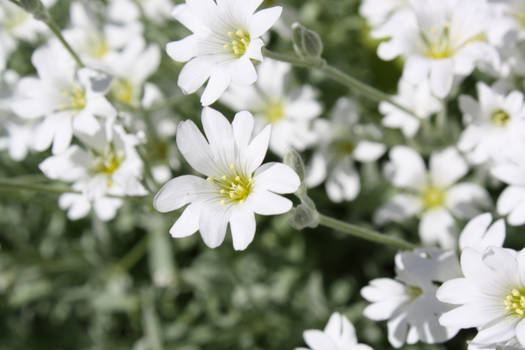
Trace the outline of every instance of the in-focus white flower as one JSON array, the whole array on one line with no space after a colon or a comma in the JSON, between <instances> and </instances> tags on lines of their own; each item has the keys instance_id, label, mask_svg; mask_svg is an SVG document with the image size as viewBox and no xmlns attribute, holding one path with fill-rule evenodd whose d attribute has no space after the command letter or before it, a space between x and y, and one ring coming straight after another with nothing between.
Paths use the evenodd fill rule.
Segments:
<instances>
[{"instance_id":1,"label":"in-focus white flower","mask_svg":"<svg viewBox=\"0 0 525 350\"><path fill-rule=\"evenodd\" d=\"M377 321L388 320L388 338L391 345L398 348L406 343L414 344L420 341L431 344L444 342L452 338L458 331L460 327L445 327L439 324L438 320L440 315L450 310L451 306L441 302L436 298L437 284L461 275L458 260L454 252L432 248L417 250L413 252L404 252L396 254L396 279L382 278L373 280L361 290L361 295L373 304L364 309L364 316Z\"/></svg>"},{"instance_id":2,"label":"in-focus white flower","mask_svg":"<svg viewBox=\"0 0 525 350\"><path fill-rule=\"evenodd\" d=\"M32 56L32 62L38 73L38 77L26 77L20 80L17 89L17 100L12 103L12 108L15 113L22 118L34 120L43 118L36 131L34 147L38 151L44 151L53 143L52 149L55 154L65 151L71 142L73 135L80 132L90 134L94 134L100 128L96 117L111 118L116 117L116 111L104 97L110 86L111 78L104 74L85 68L77 70L74 62L67 52L60 46L51 45L37 49Z\"/></svg>"},{"instance_id":3,"label":"in-focus white flower","mask_svg":"<svg viewBox=\"0 0 525 350\"><path fill-rule=\"evenodd\" d=\"M343 315L335 311L331 316L324 330L306 330L303 334L304 340L309 348L297 348L294 350L373 350L369 345L357 343L358 341L354 327L350 321Z\"/></svg>"},{"instance_id":4,"label":"in-focus white flower","mask_svg":"<svg viewBox=\"0 0 525 350\"><path fill-rule=\"evenodd\" d=\"M79 135L85 148L75 145L68 148L65 152L48 158L40 164L40 169L49 178L72 183L72 189L81 193L67 193L60 196L59 201L60 208L68 210L68 217L73 221L87 216L92 206L99 219L106 221L115 217L117 209L121 207L123 202L119 197L128 196L142 196L148 194L141 183L143 167L142 162L135 149L138 142L137 137L125 133L121 126L103 126L94 136L84 135Z\"/></svg>"},{"instance_id":5,"label":"in-focus white flower","mask_svg":"<svg viewBox=\"0 0 525 350\"><path fill-rule=\"evenodd\" d=\"M418 117L426 119L441 110L442 106L439 100L434 97L431 92L429 82L424 80L417 84L413 84L407 80L401 79L398 85L398 94L392 98L393 100L413 111ZM405 112L392 105L387 102L381 102L379 105L379 111L385 116L382 120L383 125L390 128L399 128L405 136L411 138L415 136L419 129L420 124L420 120L412 115Z\"/></svg>"},{"instance_id":6,"label":"in-focus white flower","mask_svg":"<svg viewBox=\"0 0 525 350\"><path fill-rule=\"evenodd\" d=\"M290 91L288 84L291 68L289 64L269 59L265 59L258 68L258 80L254 86L243 86L233 85L222 96L220 100L235 111L246 110L254 113L256 121L256 130L260 130L265 125L272 124L272 136L270 140L270 150L281 156L290 148L302 151L315 142L316 136L311 127L311 121L322 113L322 105L316 101L317 91L312 87L307 85Z\"/></svg>"},{"instance_id":7,"label":"in-focus white flower","mask_svg":"<svg viewBox=\"0 0 525 350\"><path fill-rule=\"evenodd\" d=\"M90 5L96 6L94 4L83 2L73 2L70 8L70 18L71 22L70 27L63 31L64 36L79 55L85 64L90 67L103 70L112 75L112 66L108 60L115 60L114 56L123 50L129 45L136 45L140 42L145 46L144 39L142 35L143 30L143 26L140 21L120 22L108 16L102 20L96 13L92 13Z\"/></svg>"},{"instance_id":8,"label":"in-focus white flower","mask_svg":"<svg viewBox=\"0 0 525 350\"><path fill-rule=\"evenodd\" d=\"M461 151L466 152L473 163L478 164L491 160L499 160L506 154L513 153L514 148L518 148L525 135L525 107L523 95L520 91L514 91L507 95L501 92L498 87L491 88L480 81L477 85L478 101L469 96L463 95L459 99L461 111L463 112L466 128L461 136L458 146Z\"/></svg>"},{"instance_id":9,"label":"in-focus white flower","mask_svg":"<svg viewBox=\"0 0 525 350\"><path fill-rule=\"evenodd\" d=\"M475 344L490 344L506 342L516 337L523 348L525 344L525 249L519 252L499 247L491 247L482 253L468 248L463 251L461 257L461 267L465 277L450 280L444 283L438 291L437 295L440 301L459 306L441 316L440 323L446 326L464 328L478 328L477 336L471 341Z\"/></svg>"},{"instance_id":10,"label":"in-focus white flower","mask_svg":"<svg viewBox=\"0 0 525 350\"><path fill-rule=\"evenodd\" d=\"M479 252L484 252L489 247L497 246L502 248L506 234L505 223L503 219L500 219L492 223L493 219L491 213L484 213L470 220L461 233L459 240L459 246L461 250L465 250L467 248L473 249Z\"/></svg>"},{"instance_id":11,"label":"in-focus white flower","mask_svg":"<svg viewBox=\"0 0 525 350\"><path fill-rule=\"evenodd\" d=\"M401 189L403 193L395 195L375 213L375 221L380 224L390 221L403 221L410 217L416 216L420 217L419 226L419 233L423 242L429 245L438 243L444 248L454 248L457 244L457 230L455 218L468 219L477 215L491 204L490 196L484 188L476 184L467 182L457 183L469 170L466 162L454 148L448 148L442 151L433 153L430 158L429 171L426 170L425 164L421 156L411 148L403 146L396 146L390 151L391 167L387 168L388 176L393 185Z\"/></svg>"},{"instance_id":12,"label":"in-focus white flower","mask_svg":"<svg viewBox=\"0 0 525 350\"><path fill-rule=\"evenodd\" d=\"M381 135L377 135L377 130L358 125L359 117L359 110L354 102L346 98L341 98L337 102L332 115L331 120L319 119L315 121L314 128L317 133L319 145L308 168L307 175L305 182L310 187L315 187L324 181L328 197L334 202L349 201L355 199L361 188L359 174L353 162L374 162L386 152L386 146L380 143L368 140L364 136L380 139Z\"/></svg>"},{"instance_id":13,"label":"in-focus white flower","mask_svg":"<svg viewBox=\"0 0 525 350\"><path fill-rule=\"evenodd\" d=\"M498 57L495 49L484 41L484 34L486 27L487 12L484 1L472 0L445 0L441 1L427 0L411 0L410 4L413 12L413 16L400 16L396 21L392 20L388 28L383 28L382 37L391 37L390 40L381 43L378 48L378 54L382 59L390 60L400 55L406 59L403 75L404 79L416 84L424 80L429 80L432 93L441 98L445 98L451 91L455 78L459 78L469 75L479 61L497 61Z\"/></svg>"},{"instance_id":14,"label":"in-focus white flower","mask_svg":"<svg viewBox=\"0 0 525 350\"><path fill-rule=\"evenodd\" d=\"M202 115L202 122L206 138L201 133L196 125L191 120L179 123L177 134L177 146L188 163L197 171L207 177L207 179L191 175L178 176L163 186L154 199L154 207L161 212L173 211L189 204L170 230L173 237L184 237L194 234L198 229L207 246L214 248L223 243L229 222L233 240L233 245L236 250L244 250L254 238L256 226L254 213L262 215L275 215L285 213L291 209L292 201L276 194L291 193L296 191L300 183L298 175L289 167L281 163L269 163L261 165L267 151L271 126L267 127L252 139L254 121L252 115L248 112L237 113L232 124L220 113L210 108L204 108Z\"/></svg>"},{"instance_id":15,"label":"in-focus white flower","mask_svg":"<svg viewBox=\"0 0 525 350\"><path fill-rule=\"evenodd\" d=\"M491 170L492 175L510 186L505 188L498 199L497 206L498 213L505 216L508 223L513 226L517 226L525 224L525 155L523 151L525 144L522 139L521 146L517 147L510 158L495 165Z\"/></svg>"},{"instance_id":16,"label":"in-focus white flower","mask_svg":"<svg viewBox=\"0 0 525 350\"><path fill-rule=\"evenodd\" d=\"M201 0L197 1L188 1L184 4L176 6L172 15L193 33L181 40L168 43L166 49L169 56L177 62L188 62L184 67L179 75L178 84L184 93L188 94L196 92L209 78L208 84L201 97L202 105L210 105L218 99L231 83L243 85L252 85L257 79L257 74L251 59L263 61L261 50L264 44L260 37L264 34L273 26L280 16L282 8L278 6L254 12L261 4L263 0L224 0L216 2L212 0Z\"/></svg>"}]
</instances>

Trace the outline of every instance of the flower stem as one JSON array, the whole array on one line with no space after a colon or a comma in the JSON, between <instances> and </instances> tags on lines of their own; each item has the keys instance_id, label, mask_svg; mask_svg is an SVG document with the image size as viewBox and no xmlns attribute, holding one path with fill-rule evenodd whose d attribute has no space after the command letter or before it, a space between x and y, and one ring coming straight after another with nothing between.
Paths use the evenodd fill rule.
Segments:
<instances>
[{"instance_id":1,"label":"flower stem","mask_svg":"<svg viewBox=\"0 0 525 350\"><path fill-rule=\"evenodd\" d=\"M364 83L336 68L326 63L325 59L319 58L302 58L295 56L278 53L267 49L263 47L263 55L276 60L289 63L295 66L306 68L311 68L318 69L330 78L371 99L378 103L384 101L409 114L419 119L419 116L414 112L393 100L391 96L369 85Z\"/></svg>"},{"instance_id":2,"label":"flower stem","mask_svg":"<svg viewBox=\"0 0 525 350\"><path fill-rule=\"evenodd\" d=\"M66 49L75 61L79 67L84 67L84 65L82 61L75 51L74 50L65 39L62 34L60 29L56 23L51 16L48 15L47 20L44 21L46 24L55 35L61 43Z\"/></svg>"},{"instance_id":3,"label":"flower stem","mask_svg":"<svg viewBox=\"0 0 525 350\"><path fill-rule=\"evenodd\" d=\"M364 239L370 241L391 246L395 248L406 250L414 250L417 246L400 238L387 236L372 230L364 228L354 225L320 214L320 225Z\"/></svg>"},{"instance_id":4,"label":"flower stem","mask_svg":"<svg viewBox=\"0 0 525 350\"><path fill-rule=\"evenodd\" d=\"M74 193L80 193L69 188L59 187L37 184L30 184L11 180L7 179L0 179L0 191L3 190L11 191L18 190L38 192L51 193L55 194Z\"/></svg>"}]
</instances>

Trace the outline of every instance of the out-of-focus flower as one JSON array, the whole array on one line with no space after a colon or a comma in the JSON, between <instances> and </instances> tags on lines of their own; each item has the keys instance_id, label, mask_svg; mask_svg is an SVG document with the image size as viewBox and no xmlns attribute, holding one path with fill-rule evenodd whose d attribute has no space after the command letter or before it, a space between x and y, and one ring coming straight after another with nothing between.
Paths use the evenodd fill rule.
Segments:
<instances>
[{"instance_id":1,"label":"out-of-focus flower","mask_svg":"<svg viewBox=\"0 0 525 350\"><path fill-rule=\"evenodd\" d=\"M122 127L105 125L100 127L95 135L78 135L86 149L76 145L68 148L65 152L48 158L40 164L40 169L49 178L72 183L72 189L81 193L67 193L60 196L59 201L60 208L68 210L68 217L73 221L87 216L92 206L98 218L105 221L115 217L117 209L122 206L123 200L115 197L132 196L142 196L148 194L140 182L142 178L143 164L135 149L138 142L137 137L125 133Z\"/></svg>"},{"instance_id":2,"label":"out-of-focus flower","mask_svg":"<svg viewBox=\"0 0 525 350\"><path fill-rule=\"evenodd\" d=\"M318 150L314 154L307 173L306 184L311 188L324 182L328 197L334 202L349 201L354 199L359 194L361 186L358 172L353 161L366 162L375 161L385 153L387 147L380 143L364 139L357 134L358 129L364 131L365 126L358 127L359 115L358 108L354 102L346 98L339 99L333 112L331 120L320 119L315 121L315 128L319 142Z\"/></svg>"},{"instance_id":3,"label":"out-of-focus flower","mask_svg":"<svg viewBox=\"0 0 525 350\"><path fill-rule=\"evenodd\" d=\"M459 327L445 327L439 324L438 320L440 315L450 310L451 306L441 302L436 298L437 284L459 276L460 270L457 258L454 252L430 248L396 254L396 279L382 278L373 280L365 287L361 291L362 296L372 303L364 311L365 316L375 321L388 320L388 338L391 345L398 348L406 343L414 344L420 341L431 344L446 342L458 333Z\"/></svg>"},{"instance_id":4,"label":"out-of-focus flower","mask_svg":"<svg viewBox=\"0 0 525 350\"><path fill-rule=\"evenodd\" d=\"M444 283L438 291L437 296L442 302L457 305L457 307L441 316L440 323L446 326L464 328L478 328L477 336L471 341L475 344L486 344L503 343L511 340L516 337L523 348L525 343L525 249L519 252L499 247L492 247L483 252L468 248L463 251L461 257L461 267L465 277L450 280Z\"/></svg>"},{"instance_id":5,"label":"out-of-focus flower","mask_svg":"<svg viewBox=\"0 0 525 350\"><path fill-rule=\"evenodd\" d=\"M442 151L433 153L430 158L430 165L428 173L421 156L411 148L403 146L395 146L390 153L391 164L387 171L391 172L388 176L393 185L403 190L403 193L394 195L388 202L379 208L375 215L375 221L380 224L390 221L403 221L408 218L416 215L420 217L419 228L420 237L425 244L433 244L438 243L444 248L452 248L456 246L457 240L457 230L454 217L468 219L477 215L491 204L490 196L484 188L476 184L466 182L456 183L468 173L468 165L455 148L448 148Z\"/></svg>"},{"instance_id":6,"label":"out-of-focus flower","mask_svg":"<svg viewBox=\"0 0 525 350\"><path fill-rule=\"evenodd\" d=\"M60 46L51 45L39 48L33 53L32 62L38 73L38 78L32 77L25 77L20 80L17 87L17 100L12 103L12 110L22 118L31 119L43 118L35 133L35 150L44 151L53 143L53 153L59 153L65 151L70 144L74 133L80 133L94 134L100 128L96 117L111 118L116 116L115 110L104 96L108 90L111 80L110 76L85 68L77 70L74 62L67 52Z\"/></svg>"},{"instance_id":7,"label":"out-of-focus flower","mask_svg":"<svg viewBox=\"0 0 525 350\"><path fill-rule=\"evenodd\" d=\"M4 68L9 55L18 47L18 40L26 41L33 43L37 41L39 37L49 33L47 26L42 22L38 20L21 8L14 4L8 1L3 1L0 5L0 73ZM47 7L51 7L55 2L55 0L43 0L42 3Z\"/></svg>"},{"instance_id":8,"label":"out-of-focus flower","mask_svg":"<svg viewBox=\"0 0 525 350\"><path fill-rule=\"evenodd\" d=\"M409 10L409 5L407 0L363 0L359 8L359 12L361 16L365 17L368 23L372 28L376 28L384 24L397 15L401 12Z\"/></svg>"},{"instance_id":9,"label":"out-of-focus flower","mask_svg":"<svg viewBox=\"0 0 525 350\"><path fill-rule=\"evenodd\" d=\"M254 86L244 86L232 85L228 91L221 97L221 101L235 110L248 110L254 114L256 119L256 129L260 130L265 125L272 124L272 136L270 140L270 150L283 157L289 147L302 151L315 142L316 137L311 127L311 121L322 113L322 106L316 100L317 91L312 87L306 86L290 91L286 88L291 69L290 64L267 59L258 67L258 74L259 78Z\"/></svg>"},{"instance_id":10,"label":"out-of-focus flower","mask_svg":"<svg viewBox=\"0 0 525 350\"><path fill-rule=\"evenodd\" d=\"M477 85L478 101L469 96L463 95L459 99L461 111L463 112L466 128L462 134L458 146L460 150L467 153L470 161L476 164L499 159L508 154L521 145L521 142L525 136L525 106L522 92L514 91L507 95L499 91L498 87L491 88L480 81Z\"/></svg>"},{"instance_id":11,"label":"out-of-focus flower","mask_svg":"<svg viewBox=\"0 0 525 350\"><path fill-rule=\"evenodd\" d=\"M173 8L173 1L169 0L142 0L138 1L128 0L112 0L108 10L112 18L117 18L123 21L140 21L141 11L147 19L159 25L164 23L168 19L170 18L170 14Z\"/></svg>"},{"instance_id":12,"label":"out-of-focus flower","mask_svg":"<svg viewBox=\"0 0 525 350\"><path fill-rule=\"evenodd\" d=\"M267 127L252 139L254 117L248 112L241 112L236 115L232 124L220 113L210 108L205 108L201 117L206 139L192 121L180 122L177 132L177 146L184 157L192 167L208 179L190 175L176 177L163 186L154 199L154 207L161 212L169 212L189 204L169 232L175 237L186 237L199 230L204 241L211 249L219 246L224 240L228 223L230 224L234 249L243 251L254 238L256 228L254 212L261 215L275 215L285 213L291 209L292 201L276 194L296 192L300 182L298 175L289 167L281 163L269 163L261 165L267 151L271 127Z\"/></svg>"},{"instance_id":13,"label":"out-of-focus flower","mask_svg":"<svg viewBox=\"0 0 525 350\"><path fill-rule=\"evenodd\" d=\"M497 246L503 246L506 234L505 223L503 219L500 219L492 223L493 219L491 213L484 213L470 220L461 233L459 239L459 246L461 250L465 250L467 248L473 249L479 252L484 252L488 247Z\"/></svg>"},{"instance_id":14,"label":"out-of-focus flower","mask_svg":"<svg viewBox=\"0 0 525 350\"><path fill-rule=\"evenodd\" d=\"M413 111L418 117L426 119L441 110L442 106L439 100L432 95L430 88L429 82L425 80L417 84L413 84L407 80L401 79L398 85L398 91L397 95L393 97L393 100ZM379 109L384 116L382 122L384 126L391 128L399 128L406 137L414 137L418 131L421 121L413 115L409 114L386 102L380 102Z\"/></svg>"},{"instance_id":15,"label":"out-of-focus flower","mask_svg":"<svg viewBox=\"0 0 525 350\"><path fill-rule=\"evenodd\" d=\"M184 4L176 6L173 12L173 16L191 31L191 35L181 40L168 43L166 49L169 56L177 62L188 62L184 67L179 75L178 84L184 93L188 94L196 92L209 78L208 84L201 97L202 105L210 105L218 99L231 83L243 85L252 85L257 79L257 74L251 59L263 61L261 50L264 44L260 37L264 34L273 26L280 16L282 8L278 6L255 12L263 0L227 0L216 2L209 0L188 1Z\"/></svg>"},{"instance_id":16,"label":"out-of-focus flower","mask_svg":"<svg viewBox=\"0 0 525 350\"><path fill-rule=\"evenodd\" d=\"M485 34L487 13L484 1L470 0L446 0L442 1L426 0L412 0L410 3L414 16L403 16L392 22L389 27L383 30L382 37L391 37L390 40L381 43L378 48L378 54L382 59L390 60L400 55L406 59L403 75L404 79L416 84L424 80L429 80L432 93L442 99L450 94L455 78L459 78L469 75L479 61L498 61L497 51L485 41Z\"/></svg>"},{"instance_id":17,"label":"out-of-focus flower","mask_svg":"<svg viewBox=\"0 0 525 350\"><path fill-rule=\"evenodd\" d=\"M332 314L324 330L306 330L303 334L304 340L309 348L297 348L294 350L373 350L369 345L357 343L358 341L354 327L350 321L343 315L337 312Z\"/></svg>"},{"instance_id":18,"label":"out-of-focus flower","mask_svg":"<svg viewBox=\"0 0 525 350\"><path fill-rule=\"evenodd\" d=\"M138 21L125 22L121 23L108 18L107 22L101 22L99 17L89 11L89 7L86 3L74 2L70 8L70 17L71 23L69 28L63 31L64 36L76 51L87 66L94 68L103 70L112 75L113 67L109 61L115 61L115 56L130 45L137 46L140 41L145 47L144 40L142 35L143 29L142 23Z\"/></svg>"}]
</instances>

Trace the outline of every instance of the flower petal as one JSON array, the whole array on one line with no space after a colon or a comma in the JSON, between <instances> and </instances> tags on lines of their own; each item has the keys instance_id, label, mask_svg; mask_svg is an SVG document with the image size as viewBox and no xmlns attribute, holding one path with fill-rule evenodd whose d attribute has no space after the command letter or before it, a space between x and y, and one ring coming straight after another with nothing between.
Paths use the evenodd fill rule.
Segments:
<instances>
[{"instance_id":1,"label":"flower petal","mask_svg":"<svg viewBox=\"0 0 525 350\"><path fill-rule=\"evenodd\" d=\"M227 70L220 68L214 70L211 74L207 85L201 97L201 102L203 106L208 106L217 101L231 83L231 76Z\"/></svg>"},{"instance_id":2,"label":"flower petal","mask_svg":"<svg viewBox=\"0 0 525 350\"><path fill-rule=\"evenodd\" d=\"M468 166L466 162L455 148L451 147L439 152L433 153L430 158L430 171L432 178L432 183L442 188L446 188L455 183L464 176L465 176L468 171Z\"/></svg>"},{"instance_id":3,"label":"flower petal","mask_svg":"<svg viewBox=\"0 0 525 350\"><path fill-rule=\"evenodd\" d=\"M293 202L284 197L265 190L253 194L250 199L255 213L262 215L277 215L285 213L289 211L292 207Z\"/></svg>"},{"instance_id":4,"label":"flower petal","mask_svg":"<svg viewBox=\"0 0 525 350\"><path fill-rule=\"evenodd\" d=\"M256 13L250 18L249 25L250 26L249 31L251 38L258 38L269 30L275 23L279 18L282 12L282 6L276 6L270 8L264 9Z\"/></svg>"},{"instance_id":5,"label":"flower petal","mask_svg":"<svg viewBox=\"0 0 525 350\"><path fill-rule=\"evenodd\" d=\"M256 229L256 223L254 213L248 210L246 206L241 206L232 210L232 214L230 220L230 225L232 236L233 242L233 246L235 250L245 250L249 244L253 241Z\"/></svg>"},{"instance_id":6,"label":"flower petal","mask_svg":"<svg viewBox=\"0 0 525 350\"><path fill-rule=\"evenodd\" d=\"M198 203L195 203L188 205L169 231L172 237L177 238L181 238L189 236L195 233L199 228L199 219L201 207Z\"/></svg>"},{"instance_id":7,"label":"flower petal","mask_svg":"<svg viewBox=\"0 0 525 350\"><path fill-rule=\"evenodd\" d=\"M209 176L213 176L216 174L215 167L215 162L209 145L197 126L190 120L180 122L177 129L176 140L179 150L188 163L196 170L202 174Z\"/></svg>"},{"instance_id":8,"label":"flower petal","mask_svg":"<svg viewBox=\"0 0 525 350\"><path fill-rule=\"evenodd\" d=\"M172 179L161 188L154 198L153 203L155 209L161 212L169 212L177 209L199 198L199 196L210 186L209 182L199 177L191 175L184 175Z\"/></svg>"},{"instance_id":9,"label":"flower petal","mask_svg":"<svg viewBox=\"0 0 525 350\"><path fill-rule=\"evenodd\" d=\"M292 168L284 164L272 162L270 163L266 163L255 171L255 183L258 188L282 194L295 192L298 188L300 184L300 180L299 177Z\"/></svg>"}]
</instances>

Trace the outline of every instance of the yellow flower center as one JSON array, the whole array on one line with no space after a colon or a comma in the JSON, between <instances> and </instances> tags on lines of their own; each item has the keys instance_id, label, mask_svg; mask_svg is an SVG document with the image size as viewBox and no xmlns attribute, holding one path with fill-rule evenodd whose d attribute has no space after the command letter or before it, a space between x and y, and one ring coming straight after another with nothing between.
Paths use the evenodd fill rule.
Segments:
<instances>
[{"instance_id":1,"label":"yellow flower center","mask_svg":"<svg viewBox=\"0 0 525 350\"><path fill-rule=\"evenodd\" d=\"M504 303L506 308L510 313L521 317L525 316L525 289L517 290L519 289L513 289L510 294L505 297Z\"/></svg>"},{"instance_id":2,"label":"yellow flower center","mask_svg":"<svg viewBox=\"0 0 525 350\"><path fill-rule=\"evenodd\" d=\"M238 31L232 32L228 32L228 36L231 40L231 42L224 45L224 49L230 49L233 54L238 58L244 55L250 43L251 39L249 33L241 29L236 30Z\"/></svg>"},{"instance_id":3,"label":"yellow flower center","mask_svg":"<svg viewBox=\"0 0 525 350\"><path fill-rule=\"evenodd\" d=\"M4 25L3 25L7 32L11 31L17 27L22 24L27 20L29 15L24 11L22 10L16 9L12 11L7 11L6 15L4 19L5 20Z\"/></svg>"},{"instance_id":4,"label":"yellow flower center","mask_svg":"<svg viewBox=\"0 0 525 350\"><path fill-rule=\"evenodd\" d=\"M423 43L422 48L424 55L432 59L438 60L452 57L463 47L472 42L485 40L485 37L483 33L479 33L463 41L461 35L452 36L450 32L451 23L446 23L440 33L437 28L433 28L429 33L420 32L420 36Z\"/></svg>"},{"instance_id":5,"label":"yellow flower center","mask_svg":"<svg viewBox=\"0 0 525 350\"><path fill-rule=\"evenodd\" d=\"M132 104L134 97L134 87L132 83L125 79L115 79L112 86L112 94L116 100L122 103L127 104Z\"/></svg>"},{"instance_id":6,"label":"yellow flower center","mask_svg":"<svg viewBox=\"0 0 525 350\"><path fill-rule=\"evenodd\" d=\"M411 297L411 300L413 300L420 296L423 292L421 288L413 286L407 286L407 289Z\"/></svg>"},{"instance_id":7,"label":"yellow flower center","mask_svg":"<svg viewBox=\"0 0 525 350\"><path fill-rule=\"evenodd\" d=\"M224 197L221 201L221 204L225 204L228 202L242 204L251 193L253 186L253 177L245 175L245 174L235 171L235 165L231 163L230 168L232 172L226 175L219 177L209 177L208 181L214 184L218 187L220 194Z\"/></svg>"},{"instance_id":8,"label":"yellow flower center","mask_svg":"<svg viewBox=\"0 0 525 350\"><path fill-rule=\"evenodd\" d=\"M93 35L88 38L88 49L89 53L91 56L99 59L104 57L109 51L109 47L107 42L105 38L99 35Z\"/></svg>"},{"instance_id":9,"label":"yellow flower center","mask_svg":"<svg viewBox=\"0 0 525 350\"><path fill-rule=\"evenodd\" d=\"M492 123L498 126L502 127L507 125L510 120L510 117L508 113L503 110L499 109L492 113L491 118Z\"/></svg>"},{"instance_id":10,"label":"yellow flower center","mask_svg":"<svg viewBox=\"0 0 525 350\"><path fill-rule=\"evenodd\" d=\"M107 176L107 186L110 187L114 184L112 176L119 168L124 160L124 156L117 153L112 147L104 154L99 156L95 163L93 167L93 172L96 174L101 174Z\"/></svg>"},{"instance_id":11,"label":"yellow flower center","mask_svg":"<svg viewBox=\"0 0 525 350\"><path fill-rule=\"evenodd\" d=\"M429 209L437 207L444 206L443 205L445 201L445 191L437 187L431 186L423 190L422 196L423 202L425 207Z\"/></svg>"},{"instance_id":12,"label":"yellow flower center","mask_svg":"<svg viewBox=\"0 0 525 350\"><path fill-rule=\"evenodd\" d=\"M516 14L516 17L522 27L525 28L525 12L520 12Z\"/></svg>"},{"instance_id":13,"label":"yellow flower center","mask_svg":"<svg viewBox=\"0 0 525 350\"><path fill-rule=\"evenodd\" d=\"M62 91L62 95L66 97L69 101L66 103L61 105L59 109L66 110L70 110L79 111L84 109L87 103L85 94L84 90L77 86L75 86L70 90Z\"/></svg>"},{"instance_id":14,"label":"yellow flower center","mask_svg":"<svg viewBox=\"0 0 525 350\"><path fill-rule=\"evenodd\" d=\"M284 107L282 102L277 100L271 100L273 101L269 101L264 112L265 117L270 123L274 123L280 121L284 116Z\"/></svg>"},{"instance_id":15,"label":"yellow flower center","mask_svg":"<svg viewBox=\"0 0 525 350\"><path fill-rule=\"evenodd\" d=\"M345 139L340 139L342 140L337 140L333 142L330 146L334 154L342 156L345 156L353 153L355 146L353 142L349 140Z\"/></svg>"}]
</instances>

